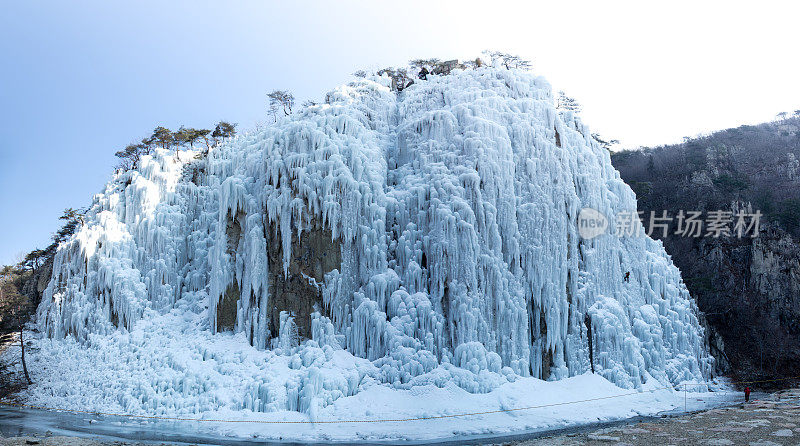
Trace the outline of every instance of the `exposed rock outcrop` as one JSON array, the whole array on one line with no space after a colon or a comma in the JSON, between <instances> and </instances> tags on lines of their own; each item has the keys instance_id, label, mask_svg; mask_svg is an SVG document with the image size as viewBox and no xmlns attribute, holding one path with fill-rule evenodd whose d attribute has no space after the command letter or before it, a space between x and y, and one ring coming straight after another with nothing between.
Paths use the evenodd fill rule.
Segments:
<instances>
[{"instance_id":1,"label":"exposed rock outcrop","mask_svg":"<svg viewBox=\"0 0 800 446\"><path fill-rule=\"evenodd\" d=\"M325 274L341 268L341 244L334 241L330 230L324 229L316 223L304 230L299 237L296 232L292 232L292 255L286 272L284 274L280 234L275 226L268 227L269 285L270 305L269 314L269 325L271 333L278 334L280 327L280 312L285 311L294 317L294 322L297 327L299 336L303 339L311 339L311 314L317 312L327 317L327 313L323 300L323 286Z\"/></svg>"}]
</instances>

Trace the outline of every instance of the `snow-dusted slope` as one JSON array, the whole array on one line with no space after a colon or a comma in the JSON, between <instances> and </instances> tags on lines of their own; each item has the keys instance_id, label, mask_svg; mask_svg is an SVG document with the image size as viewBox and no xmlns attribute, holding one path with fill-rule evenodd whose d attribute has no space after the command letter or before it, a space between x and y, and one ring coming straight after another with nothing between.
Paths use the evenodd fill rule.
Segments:
<instances>
[{"instance_id":1,"label":"snow-dusted slope","mask_svg":"<svg viewBox=\"0 0 800 446\"><path fill-rule=\"evenodd\" d=\"M591 328L595 372L621 387L639 388L650 379L662 384L704 380L710 365L694 304L661 244L650 239L605 235L586 241L577 235L577 212L588 206L612 218L620 211L636 211L635 197L610 164L609 155L570 112L557 112L547 82L524 71L482 68L416 82L399 94L390 91L388 78L363 79L328 93L326 104L308 107L264 129L237 137L200 158L195 152L159 153L143 159L138 170L118 174L95 199L84 224L56 255L53 276L38 312L38 324L46 337L34 359L45 370L28 393L31 400L140 413L200 413L213 410L296 411L314 413L335 400L381 384L403 390L423 385L458 386L471 393L486 392L524 376L558 380L590 371L588 333ZM282 312L269 283L298 274L302 282L321 296L310 319L310 340L298 339L300 314ZM295 269L318 264L333 246L337 267L315 275ZM328 251L314 253L311 240L310 232L328 235ZM270 260L270 252L280 252L280 262ZM82 367L88 372L68 373L71 367Z\"/></svg>"}]
</instances>

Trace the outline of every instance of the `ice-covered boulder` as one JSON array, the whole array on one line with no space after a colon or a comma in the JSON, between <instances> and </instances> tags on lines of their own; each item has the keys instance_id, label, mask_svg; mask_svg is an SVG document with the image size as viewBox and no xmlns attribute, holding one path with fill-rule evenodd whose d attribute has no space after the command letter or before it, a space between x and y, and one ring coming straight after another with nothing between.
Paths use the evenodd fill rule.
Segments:
<instances>
[{"instance_id":1,"label":"ice-covered boulder","mask_svg":"<svg viewBox=\"0 0 800 446\"><path fill-rule=\"evenodd\" d=\"M229 400L171 402L187 413L210 407L313 411L315 405L358 392L367 383L385 383L398 388L454 382L470 392L484 392L522 375L557 380L593 370L621 387L636 388L651 377L664 384L703 379L711 364L694 304L662 245L646 237L619 237L608 233L588 240L578 234L577 214L587 206L610 218L620 212L637 210L634 194L611 165L609 155L571 112L556 110L548 82L527 72L486 67L421 80L397 94L387 78L361 79L328 93L325 104L306 107L268 127L238 136L204 154L198 150L145 156L136 170L117 174L101 194L96 195L83 225L55 256L52 278L38 312L38 326L51 339L44 350L81 355L112 348L140 368L151 367L154 360L130 353L158 344L159 354L180 356L188 341L169 343L140 333L141 323L171 339L194 336L200 343L232 342L251 359L225 359L242 395ZM185 380L172 380L133 395L120 406L143 411L163 392L187 392ZM195 357L223 361L198 344ZM116 398L109 387L101 398ZM345 357L358 367L342 366Z\"/></svg>"}]
</instances>

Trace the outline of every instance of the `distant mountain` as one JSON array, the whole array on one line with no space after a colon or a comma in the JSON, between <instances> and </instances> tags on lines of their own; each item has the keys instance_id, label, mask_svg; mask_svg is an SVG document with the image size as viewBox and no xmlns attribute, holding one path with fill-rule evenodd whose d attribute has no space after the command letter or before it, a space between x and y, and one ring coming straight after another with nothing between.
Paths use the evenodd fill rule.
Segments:
<instances>
[{"instance_id":1,"label":"distant mountain","mask_svg":"<svg viewBox=\"0 0 800 446\"><path fill-rule=\"evenodd\" d=\"M737 237L736 230L728 237L688 237L676 235L677 220L673 221L669 234L663 241L665 248L681 271L687 286L719 337L712 336L712 350L721 366L729 366L733 376L772 378L797 375L800 368L800 216L800 118L795 117L753 126L744 126L685 141L681 144L614 153L611 160L623 178L636 191L639 210L644 212L643 221L647 224L652 210L659 216L664 209L673 217L680 211L702 211L706 222L712 210L732 211L730 229L735 227L738 213L762 213L758 237Z\"/></svg>"}]
</instances>

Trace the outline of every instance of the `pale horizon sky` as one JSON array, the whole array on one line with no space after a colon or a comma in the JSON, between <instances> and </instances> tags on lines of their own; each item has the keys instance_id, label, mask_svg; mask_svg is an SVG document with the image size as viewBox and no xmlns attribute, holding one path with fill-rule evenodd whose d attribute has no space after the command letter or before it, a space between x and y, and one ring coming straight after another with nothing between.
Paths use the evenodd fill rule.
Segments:
<instances>
[{"instance_id":1,"label":"pale horizon sky","mask_svg":"<svg viewBox=\"0 0 800 446\"><path fill-rule=\"evenodd\" d=\"M147 135L156 125L210 127L222 118L247 129L267 118L266 91L288 88L299 101L322 98L324 93L351 79L357 69L401 65L413 58L475 58L484 48L506 51L532 60L534 71L583 104L582 118L595 133L621 140L624 149L678 142L685 136L771 120L779 112L800 109L800 62L797 57L799 6L792 2L739 3L735 2L535 2L522 5L501 1L384 2L150 1L35 1L5 2L0 20L0 210L0 265L15 261L17 255L48 244L63 208L87 206L112 174L116 150Z\"/></svg>"}]
</instances>

